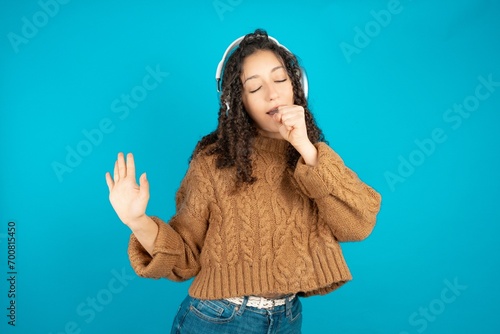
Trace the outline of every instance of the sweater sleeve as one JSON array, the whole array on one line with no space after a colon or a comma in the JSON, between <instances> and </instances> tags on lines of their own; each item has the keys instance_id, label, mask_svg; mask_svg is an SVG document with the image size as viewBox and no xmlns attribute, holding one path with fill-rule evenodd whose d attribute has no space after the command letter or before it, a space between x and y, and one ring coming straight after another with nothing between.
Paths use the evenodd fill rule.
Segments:
<instances>
[{"instance_id":1,"label":"sweater sleeve","mask_svg":"<svg viewBox=\"0 0 500 334\"><path fill-rule=\"evenodd\" d=\"M294 176L301 190L317 204L319 219L328 223L338 241L357 241L365 239L372 231L376 221L376 216L380 209L381 197L376 191L361 181L355 173L346 166L338 154L325 143L320 142L315 145L318 151L318 164L314 167L306 165L304 160L300 158L295 169Z\"/></svg>"},{"instance_id":2,"label":"sweater sleeve","mask_svg":"<svg viewBox=\"0 0 500 334\"><path fill-rule=\"evenodd\" d=\"M155 215L151 217L158 225L159 229L155 242L152 256L145 250L135 236L131 234L128 250L129 258L133 269L140 277L157 278L166 278L176 281L184 281L196 275L200 269L199 258L208 226L209 204L212 197L213 188L200 163L193 160L176 194L176 213L167 224Z\"/></svg>"}]
</instances>

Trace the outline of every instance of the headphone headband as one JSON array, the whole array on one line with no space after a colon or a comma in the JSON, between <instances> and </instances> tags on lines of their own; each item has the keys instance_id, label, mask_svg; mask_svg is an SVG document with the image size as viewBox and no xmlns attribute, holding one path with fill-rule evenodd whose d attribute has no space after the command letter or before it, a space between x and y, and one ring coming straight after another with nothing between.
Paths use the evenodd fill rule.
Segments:
<instances>
[{"instance_id":1,"label":"headphone headband","mask_svg":"<svg viewBox=\"0 0 500 334\"><path fill-rule=\"evenodd\" d=\"M221 82L221 78L223 67L226 61L228 56L233 50L237 48L245 36L241 36L233 41L227 48L224 53L222 58L219 62L217 67L215 76L217 87L217 92L221 92L222 88ZM306 100L308 95L308 83L307 76L304 69L301 67L302 72L302 76L301 81ZM274 42L279 46L283 47L286 50L291 53L286 47L278 42L278 40L270 36L267 37Z\"/></svg>"}]
</instances>

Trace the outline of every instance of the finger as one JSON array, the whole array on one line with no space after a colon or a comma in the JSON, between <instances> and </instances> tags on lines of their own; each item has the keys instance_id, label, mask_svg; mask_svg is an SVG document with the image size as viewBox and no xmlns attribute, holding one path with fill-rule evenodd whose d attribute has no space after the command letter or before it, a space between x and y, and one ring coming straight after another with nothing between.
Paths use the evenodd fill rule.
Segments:
<instances>
[{"instance_id":1,"label":"finger","mask_svg":"<svg viewBox=\"0 0 500 334\"><path fill-rule=\"evenodd\" d=\"M128 175L134 178L134 182L135 180L135 165L134 158L132 153L128 153L127 156L126 166L127 168L127 175Z\"/></svg>"},{"instance_id":2,"label":"finger","mask_svg":"<svg viewBox=\"0 0 500 334\"><path fill-rule=\"evenodd\" d=\"M298 126L305 123L304 113L300 112L300 110L295 111L297 112L290 113L283 115L282 119L282 123L288 126Z\"/></svg>"},{"instance_id":3,"label":"finger","mask_svg":"<svg viewBox=\"0 0 500 334\"><path fill-rule=\"evenodd\" d=\"M286 106L281 106L277 108L279 114L285 115L288 114L293 113L293 112L296 108L296 106L291 105L293 106L284 105Z\"/></svg>"},{"instance_id":4,"label":"finger","mask_svg":"<svg viewBox=\"0 0 500 334\"><path fill-rule=\"evenodd\" d=\"M276 113L272 116L274 121L278 123L282 123L282 119L283 115L278 111L278 113Z\"/></svg>"},{"instance_id":5,"label":"finger","mask_svg":"<svg viewBox=\"0 0 500 334\"><path fill-rule=\"evenodd\" d=\"M125 178L127 173L126 168L125 161L123 153L120 152L118 155L118 170L119 178Z\"/></svg>"},{"instance_id":6,"label":"finger","mask_svg":"<svg viewBox=\"0 0 500 334\"><path fill-rule=\"evenodd\" d=\"M116 159L114 166L114 181L118 181L119 179L118 167L118 163Z\"/></svg>"},{"instance_id":7,"label":"finger","mask_svg":"<svg viewBox=\"0 0 500 334\"><path fill-rule=\"evenodd\" d=\"M294 115L286 114L288 115L283 115L283 117L281 119L281 124L285 126L287 130L293 129L298 120L296 116Z\"/></svg>"},{"instance_id":8,"label":"finger","mask_svg":"<svg viewBox=\"0 0 500 334\"><path fill-rule=\"evenodd\" d=\"M111 192L111 189L112 191L114 185L114 181L113 181L109 172L107 172L105 176L107 185L110 192Z\"/></svg>"},{"instance_id":9,"label":"finger","mask_svg":"<svg viewBox=\"0 0 500 334\"><path fill-rule=\"evenodd\" d=\"M140 185L139 196L144 199L149 199L149 181L148 181L146 173L144 173L140 176L139 183Z\"/></svg>"},{"instance_id":10,"label":"finger","mask_svg":"<svg viewBox=\"0 0 500 334\"><path fill-rule=\"evenodd\" d=\"M280 121L283 125L284 124L288 122L295 117L296 113L296 109L295 111L292 107L284 106L286 107L280 107L283 109L280 109L279 113L278 113L280 117Z\"/></svg>"}]
</instances>

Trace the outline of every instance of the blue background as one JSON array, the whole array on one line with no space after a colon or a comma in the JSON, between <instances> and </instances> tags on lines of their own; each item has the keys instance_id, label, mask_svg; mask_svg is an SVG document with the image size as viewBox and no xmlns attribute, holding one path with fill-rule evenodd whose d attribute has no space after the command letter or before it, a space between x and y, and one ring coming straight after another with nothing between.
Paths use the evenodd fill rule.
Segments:
<instances>
[{"instance_id":1,"label":"blue background","mask_svg":"<svg viewBox=\"0 0 500 334\"><path fill-rule=\"evenodd\" d=\"M168 219L174 212L174 196L196 142L215 127L218 104L214 77L216 66L229 42L261 26L299 56L309 76L310 106L331 145L360 177L384 196L376 228L366 241L342 245L355 280L331 294L304 299L304 333L499 333L499 282L499 151L500 91L498 84L488 91L479 78L500 82L500 3L492 0L395 1L240 1L65 1L1 1L0 20L0 250L0 333L166 333L179 304L186 295L189 283L142 279L133 274L126 252L130 232L118 219L110 205L104 174L112 169L117 151L134 152L139 173L147 171L152 188L148 212ZM17 223L17 327L7 326L7 222ZM149 69L162 71L161 81L150 91L141 87ZM80 149L85 154L64 172L57 173L54 166L68 165L68 151ZM121 102L122 95L134 93L141 99L132 109ZM453 104L469 103L470 116L452 113ZM94 144L84 135L93 132ZM103 121L105 132L96 133ZM483 99L474 98L477 88Z\"/></svg>"}]
</instances>

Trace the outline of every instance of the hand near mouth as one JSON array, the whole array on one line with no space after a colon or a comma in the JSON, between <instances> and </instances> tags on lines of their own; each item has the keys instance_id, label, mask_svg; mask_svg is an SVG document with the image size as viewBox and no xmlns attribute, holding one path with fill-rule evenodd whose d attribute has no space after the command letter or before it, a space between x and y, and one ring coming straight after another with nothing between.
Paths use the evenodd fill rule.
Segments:
<instances>
[{"instance_id":1,"label":"hand near mouth","mask_svg":"<svg viewBox=\"0 0 500 334\"><path fill-rule=\"evenodd\" d=\"M279 106L267 112L277 123L280 123L279 130L280 133L283 138L288 141L294 146L309 141L307 134L307 129L305 119L305 112L303 106L294 105L289 106Z\"/></svg>"},{"instance_id":2,"label":"hand near mouth","mask_svg":"<svg viewBox=\"0 0 500 334\"><path fill-rule=\"evenodd\" d=\"M316 158L317 150L308 138L307 129L305 118L305 112L303 107L298 105L292 105L290 106L281 106L273 109L267 112L273 119L275 121L280 124L278 129L281 136L296 148L295 149L306 159L306 164L315 165L317 161Z\"/></svg>"}]
</instances>

